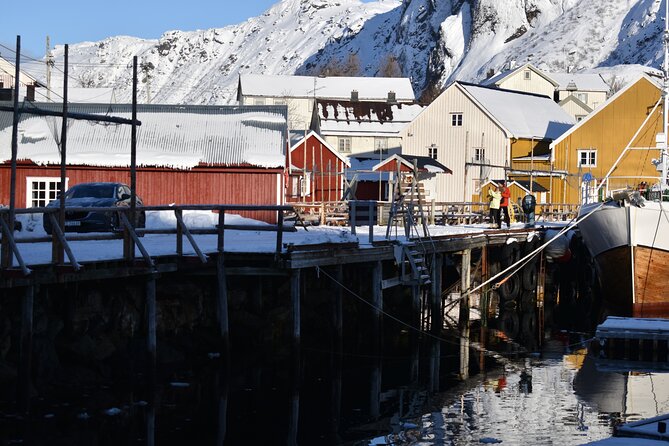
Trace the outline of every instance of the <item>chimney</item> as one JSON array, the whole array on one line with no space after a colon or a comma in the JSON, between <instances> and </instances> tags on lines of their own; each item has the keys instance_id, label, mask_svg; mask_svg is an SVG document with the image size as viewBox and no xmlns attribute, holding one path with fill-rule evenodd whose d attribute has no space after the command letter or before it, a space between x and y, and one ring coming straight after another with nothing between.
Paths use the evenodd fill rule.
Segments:
<instances>
[{"instance_id":1,"label":"chimney","mask_svg":"<svg viewBox=\"0 0 669 446\"><path fill-rule=\"evenodd\" d=\"M397 103L396 97L396 93L394 91L390 91L388 92L387 101L388 103L393 104Z\"/></svg>"},{"instance_id":2,"label":"chimney","mask_svg":"<svg viewBox=\"0 0 669 446\"><path fill-rule=\"evenodd\" d=\"M351 102L358 102L359 100L359 95L357 90L352 90L351 93Z\"/></svg>"}]
</instances>

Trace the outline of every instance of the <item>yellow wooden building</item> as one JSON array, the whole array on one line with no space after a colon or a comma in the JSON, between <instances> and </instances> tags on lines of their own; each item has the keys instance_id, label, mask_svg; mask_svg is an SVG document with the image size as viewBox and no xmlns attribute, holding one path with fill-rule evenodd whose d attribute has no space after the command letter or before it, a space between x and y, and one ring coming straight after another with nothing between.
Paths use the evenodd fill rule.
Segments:
<instances>
[{"instance_id":1,"label":"yellow wooden building","mask_svg":"<svg viewBox=\"0 0 669 446\"><path fill-rule=\"evenodd\" d=\"M657 135L663 133L661 88L656 81L645 74L619 91L587 117L578 123L551 143L550 171L565 172L558 178L554 177L549 187L552 203L579 203L596 201L615 190L638 187L643 181L652 184L657 183L658 173L656 166L652 163L653 159L659 159L660 153L656 147ZM603 180L623 151L628 146L632 149L627 152L607 181Z\"/></svg>"}]
</instances>

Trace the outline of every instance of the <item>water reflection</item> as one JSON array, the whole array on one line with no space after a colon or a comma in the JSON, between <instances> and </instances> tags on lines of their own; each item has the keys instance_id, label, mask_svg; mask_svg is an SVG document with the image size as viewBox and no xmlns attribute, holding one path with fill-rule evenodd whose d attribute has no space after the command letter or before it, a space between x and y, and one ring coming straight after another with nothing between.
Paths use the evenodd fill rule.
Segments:
<instances>
[{"instance_id":1,"label":"water reflection","mask_svg":"<svg viewBox=\"0 0 669 446\"><path fill-rule=\"evenodd\" d=\"M0 413L0 445L15 442L27 444L110 445L122 444L153 445L187 444L194 441L203 445L269 444L308 445L369 444L475 445L498 442L505 444L580 444L610 436L614 425L669 412L669 374L646 369L629 370L593 359L582 349L564 355L564 344L554 343L541 355L511 360L456 384L450 377L458 372L457 360L451 356L459 346L431 342L422 346L416 378L416 357L409 348L393 351L397 356L344 356L327 352L280 356L242 356L163 373L158 385L133 389L100 388L48 396L36 401L30 419L21 419L3 407Z\"/></svg>"}]
</instances>

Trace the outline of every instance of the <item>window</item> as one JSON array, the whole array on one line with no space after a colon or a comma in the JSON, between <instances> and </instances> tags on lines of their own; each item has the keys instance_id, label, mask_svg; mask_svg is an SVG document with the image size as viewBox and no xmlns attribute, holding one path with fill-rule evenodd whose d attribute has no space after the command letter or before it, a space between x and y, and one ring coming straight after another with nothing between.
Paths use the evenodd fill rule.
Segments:
<instances>
[{"instance_id":1,"label":"window","mask_svg":"<svg viewBox=\"0 0 669 446\"><path fill-rule=\"evenodd\" d=\"M386 138L375 138L375 144L374 153L380 153L384 154L388 153L388 139Z\"/></svg>"},{"instance_id":2,"label":"window","mask_svg":"<svg viewBox=\"0 0 669 446\"><path fill-rule=\"evenodd\" d=\"M576 97L581 101L587 104L588 98L588 94L586 93L582 93L582 92L580 93L576 93Z\"/></svg>"},{"instance_id":3,"label":"window","mask_svg":"<svg viewBox=\"0 0 669 446\"><path fill-rule=\"evenodd\" d=\"M578 166L589 167L596 167L597 155L596 150L587 149L589 150L578 150Z\"/></svg>"},{"instance_id":4,"label":"window","mask_svg":"<svg viewBox=\"0 0 669 446\"><path fill-rule=\"evenodd\" d=\"M484 161L485 159L485 149L483 148L474 148L474 161Z\"/></svg>"},{"instance_id":5,"label":"window","mask_svg":"<svg viewBox=\"0 0 669 446\"><path fill-rule=\"evenodd\" d=\"M463 124L463 114L461 113L451 113L451 122L452 126L462 126Z\"/></svg>"},{"instance_id":6,"label":"window","mask_svg":"<svg viewBox=\"0 0 669 446\"><path fill-rule=\"evenodd\" d=\"M275 98L274 101L274 105L286 105L287 103L285 98Z\"/></svg>"},{"instance_id":7,"label":"window","mask_svg":"<svg viewBox=\"0 0 669 446\"><path fill-rule=\"evenodd\" d=\"M254 98L253 101L253 105L265 105L265 98Z\"/></svg>"},{"instance_id":8,"label":"window","mask_svg":"<svg viewBox=\"0 0 669 446\"><path fill-rule=\"evenodd\" d=\"M61 191L60 177L27 177L26 182L26 207L44 207L51 201L56 199Z\"/></svg>"},{"instance_id":9,"label":"window","mask_svg":"<svg viewBox=\"0 0 669 446\"><path fill-rule=\"evenodd\" d=\"M524 80L531 80L531 71L529 70L525 70L523 74Z\"/></svg>"},{"instance_id":10,"label":"window","mask_svg":"<svg viewBox=\"0 0 669 446\"><path fill-rule=\"evenodd\" d=\"M351 138L349 137L339 137L338 140L338 147L340 152L345 153L350 153L351 151Z\"/></svg>"},{"instance_id":11,"label":"window","mask_svg":"<svg viewBox=\"0 0 669 446\"><path fill-rule=\"evenodd\" d=\"M432 144L432 145L428 147L428 156L436 160L438 156L437 150L437 146L434 144Z\"/></svg>"},{"instance_id":12,"label":"window","mask_svg":"<svg viewBox=\"0 0 669 446\"><path fill-rule=\"evenodd\" d=\"M586 115L575 115L576 122L579 122L583 120L584 118L585 120Z\"/></svg>"}]
</instances>

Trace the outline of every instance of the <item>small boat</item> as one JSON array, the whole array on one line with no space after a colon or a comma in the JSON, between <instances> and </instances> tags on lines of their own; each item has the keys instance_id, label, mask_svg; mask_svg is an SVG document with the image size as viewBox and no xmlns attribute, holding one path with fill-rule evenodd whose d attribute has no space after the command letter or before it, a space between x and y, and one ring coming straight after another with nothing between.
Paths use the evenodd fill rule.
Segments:
<instances>
[{"instance_id":1,"label":"small boat","mask_svg":"<svg viewBox=\"0 0 669 446\"><path fill-rule=\"evenodd\" d=\"M669 423L669 414L665 414L660 416L624 424L616 428L612 438L602 440L589 443L586 446L599 446L616 445L661 446L669 444L669 434L666 427Z\"/></svg>"}]
</instances>

